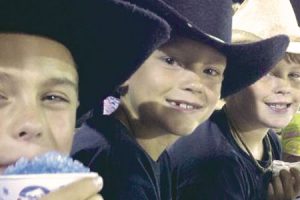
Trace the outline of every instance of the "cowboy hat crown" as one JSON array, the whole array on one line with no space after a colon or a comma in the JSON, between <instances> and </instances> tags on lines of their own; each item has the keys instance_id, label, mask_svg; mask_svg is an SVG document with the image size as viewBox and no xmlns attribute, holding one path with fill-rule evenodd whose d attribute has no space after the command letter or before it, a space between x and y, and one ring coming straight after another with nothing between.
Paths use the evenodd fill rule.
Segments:
<instances>
[{"instance_id":1,"label":"cowboy hat crown","mask_svg":"<svg viewBox=\"0 0 300 200\"><path fill-rule=\"evenodd\" d=\"M288 35L290 39L290 43L286 52L300 54L300 29L297 23L296 16L290 1L288 0L245 0L235 14L233 18L233 30L237 31L242 31L253 34L262 39L268 38L279 34L283 34Z\"/></svg>"}]
</instances>

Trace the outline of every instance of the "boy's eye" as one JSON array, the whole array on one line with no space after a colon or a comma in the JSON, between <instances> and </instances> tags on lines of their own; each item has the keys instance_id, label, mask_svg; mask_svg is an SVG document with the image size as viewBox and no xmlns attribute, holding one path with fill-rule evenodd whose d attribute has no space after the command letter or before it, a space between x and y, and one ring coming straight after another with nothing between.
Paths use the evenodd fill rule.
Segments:
<instances>
[{"instance_id":1,"label":"boy's eye","mask_svg":"<svg viewBox=\"0 0 300 200\"><path fill-rule=\"evenodd\" d=\"M203 72L211 76L217 76L221 74L215 69L211 68L207 68L203 70Z\"/></svg>"},{"instance_id":2,"label":"boy's eye","mask_svg":"<svg viewBox=\"0 0 300 200\"><path fill-rule=\"evenodd\" d=\"M0 94L0 100L6 100L7 98Z\"/></svg>"},{"instance_id":3,"label":"boy's eye","mask_svg":"<svg viewBox=\"0 0 300 200\"><path fill-rule=\"evenodd\" d=\"M178 62L177 62L175 58L171 57L164 57L162 58L164 61L165 62L169 65L177 67L182 67L182 65Z\"/></svg>"},{"instance_id":4,"label":"boy's eye","mask_svg":"<svg viewBox=\"0 0 300 200\"><path fill-rule=\"evenodd\" d=\"M8 99L6 95L2 93L0 93L0 100L7 100Z\"/></svg>"},{"instance_id":5,"label":"boy's eye","mask_svg":"<svg viewBox=\"0 0 300 200\"><path fill-rule=\"evenodd\" d=\"M165 59L166 63L168 63L170 65L176 64L174 63L176 62L174 58L168 57L166 58Z\"/></svg>"},{"instance_id":6,"label":"boy's eye","mask_svg":"<svg viewBox=\"0 0 300 200\"><path fill-rule=\"evenodd\" d=\"M52 102L69 102L66 98L58 95L46 95L46 96L42 98L42 100Z\"/></svg>"},{"instance_id":7,"label":"boy's eye","mask_svg":"<svg viewBox=\"0 0 300 200\"><path fill-rule=\"evenodd\" d=\"M300 80L300 72L298 73L290 73L289 76L290 77L294 79Z\"/></svg>"},{"instance_id":8,"label":"boy's eye","mask_svg":"<svg viewBox=\"0 0 300 200\"><path fill-rule=\"evenodd\" d=\"M0 94L0 106L1 108L4 104L5 106L7 102L10 102L8 100L10 99L6 96L2 94Z\"/></svg>"},{"instance_id":9,"label":"boy's eye","mask_svg":"<svg viewBox=\"0 0 300 200\"><path fill-rule=\"evenodd\" d=\"M261 78L264 80L272 80L273 77L274 79L275 75L271 72L270 72L266 74Z\"/></svg>"},{"instance_id":10,"label":"boy's eye","mask_svg":"<svg viewBox=\"0 0 300 200\"><path fill-rule=\"evenodd\" d=\"M274 74L273 74L270 72L265 75L267 77L274 76Z\"/></svg>"}]
</instances>

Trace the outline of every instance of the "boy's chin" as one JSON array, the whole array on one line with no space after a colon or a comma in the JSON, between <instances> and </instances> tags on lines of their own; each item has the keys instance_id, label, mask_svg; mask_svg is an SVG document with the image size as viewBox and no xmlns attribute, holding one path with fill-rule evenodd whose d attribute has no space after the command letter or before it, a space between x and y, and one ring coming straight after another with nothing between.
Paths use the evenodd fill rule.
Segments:
<instances>
[{"instance_id":1,"label":"boy's chin","mask_svg":"<svg viewBox=\"0 0 300 200\"><path fill-rule=\"evenodd\" d=\"M169 127L170 132L174 135L181 137L181 136L185 136L189 135L196 129L197 125L193 125L187 126L187 124L180 124L182 125L174 126Z\"/></svg>"},{"instance_id":2,"label":"boy's chin","mask_svg":"<svg viewBox=\"0 0 300 200\"><path fill-rule=\"evenodd\" d=\"M289 124L290 121L289 120L275 121L276 120L273 121L268 123L267 121L266 125L267 123L267 127L274 129L281 129L285 127Z\"/></svg>"}]
</instances>

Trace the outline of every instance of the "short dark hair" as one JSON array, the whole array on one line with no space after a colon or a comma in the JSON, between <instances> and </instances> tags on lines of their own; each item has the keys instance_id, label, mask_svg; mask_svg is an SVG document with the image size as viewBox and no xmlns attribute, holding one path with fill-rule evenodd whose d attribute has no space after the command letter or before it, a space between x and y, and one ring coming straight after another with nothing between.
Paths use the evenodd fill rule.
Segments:
<instances>
[{"instance_id":1,"label":"short dark hair","mask_svg":"<svg viewBox=\"0 0 300 200\"><path fill-rule=\"evenodd\" d=\"M285 59L289 62L300 64L300 54L296 54L287 52L284 58Z\"/></svg>"}]
</instances>

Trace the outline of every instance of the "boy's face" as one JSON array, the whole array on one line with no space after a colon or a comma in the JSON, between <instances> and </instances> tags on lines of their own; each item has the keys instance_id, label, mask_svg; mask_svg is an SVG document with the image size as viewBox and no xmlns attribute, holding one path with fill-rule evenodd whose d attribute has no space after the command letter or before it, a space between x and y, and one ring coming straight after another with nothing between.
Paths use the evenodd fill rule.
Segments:
<instances>
[{"instance_id":1,"label":"boy's face","mask_svg":"<svg viewBox=\"0 0 300 200\"><path fill-rule=\"evenodd\" d=\"M78 79L76 69L72 58L69 52L65 47L54 41L41 37L17 34L0 34L0 175L6 166L13 163L21 157L31 157L51 150L55 150L65 153L69 153L75 126L77 102L77 91Z\"/></svg>"},{"instance_id":2,"label":"boy's face","mask_svg":"<svg viewBox=\"0 0 300 200\"><path fill-rule=\"evenodd\" d=\"M229 103L233 105L232 107L239 110L241 114L249 123L251 127L266 128L283 128L288 124L298 109L300 102L300 63L298 63L285 57L275 66L271 72L252 85L229 98Z\"/></svg>"},{"instance_id":3,"label":"boy's face","mask_svg":"<svg viewBox=\"0 0 300 200\"><path fill-rule=\"evenodd\" d=\"M220 95L221 84L226 63L226 58L215 50L203 44L184 38L176 37L161 48L153 53L125 84L128 84L128 93L120 99L135 119L139 119L143 126L150 128L156 127L164 132L179 135L189 134L197 126L209 117L214 109Z\"/></svg>"}]
</instances>

